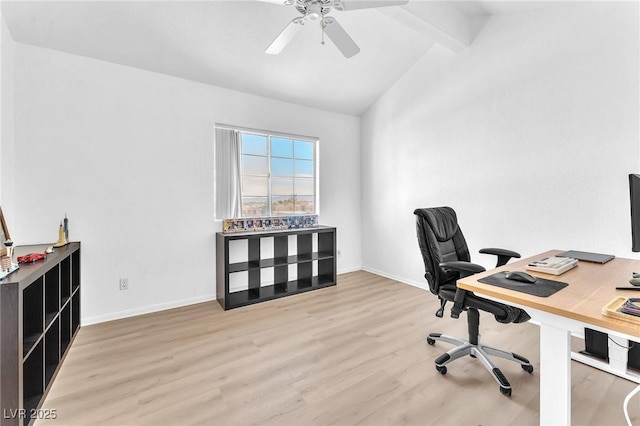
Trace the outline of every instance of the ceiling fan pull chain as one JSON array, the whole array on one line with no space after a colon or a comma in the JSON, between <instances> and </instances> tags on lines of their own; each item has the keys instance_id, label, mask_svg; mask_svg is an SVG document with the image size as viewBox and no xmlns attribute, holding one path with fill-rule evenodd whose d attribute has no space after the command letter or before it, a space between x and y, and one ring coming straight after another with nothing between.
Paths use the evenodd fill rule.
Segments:
<instances>
[{"instance_id":1,"label":"ceiling fan pull chain","mask_svg":"<svg viewBox=\"0 0 640 426\"><path fill-rule=\"evenodd\" d=\"M325 25L324 20L324 16L323 14L321 21L321 33L322 31L321 40L321 45L325 45L324 36L324 31Z\"/></svg>"}]
</instances>

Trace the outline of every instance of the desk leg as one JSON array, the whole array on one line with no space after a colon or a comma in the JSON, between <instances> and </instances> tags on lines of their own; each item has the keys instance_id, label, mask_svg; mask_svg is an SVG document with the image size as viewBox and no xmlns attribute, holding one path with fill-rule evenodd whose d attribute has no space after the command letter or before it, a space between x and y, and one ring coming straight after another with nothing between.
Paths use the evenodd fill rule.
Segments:
<instances>
[{"instance_id":1,"label":"desk leg","mask_svg":"<svg viewBox=\"0 0 640 426\"><path fill-rule=\"evenodd\" d=\"M559 328L543 323L540 329L540 425L571 425L571 359L570 334L568 330Z\"/></svg>"}]
</instances>

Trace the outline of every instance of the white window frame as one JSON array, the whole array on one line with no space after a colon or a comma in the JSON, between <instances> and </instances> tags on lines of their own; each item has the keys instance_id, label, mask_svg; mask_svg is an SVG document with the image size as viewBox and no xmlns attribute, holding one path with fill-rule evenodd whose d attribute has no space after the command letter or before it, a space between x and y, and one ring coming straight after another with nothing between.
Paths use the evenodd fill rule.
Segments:
<instances>
[{"instance_id":1,"label":"white window frame","mask_svg":"<svg viewBox=\"0 0 640 426\"><path fill-rule=\"evenodd\" d=\"M267 212L264 216L256 215L245 216L243 213L243 196L240 197L240 217L262 217L307 215L311 214L318 215L320 210L319 191L319 138L317 137L299 135L286 133L256 129L234 126L221 125L217 124L216 127L228 128L239 132L240 143L242 144L242 134L249 134L266 137L267 141L267 155L268 171L267 180L268 184L267 193ZM271 169L272 165L271 146L271 138L283 138L313 143L313 184L314 192L313 196L314 208L314 212L308 213L295 213L285 214L273 213L272 208L272 185L271 181L272 177ZM245 175L243 169L244 163L242 162L240 173L242 179ZM292 175L295 195L295 171ZM240 156L245 154L241 151ZM285 158L283 157L274 157L277 158Z\"/></svg>"}]
</instances>

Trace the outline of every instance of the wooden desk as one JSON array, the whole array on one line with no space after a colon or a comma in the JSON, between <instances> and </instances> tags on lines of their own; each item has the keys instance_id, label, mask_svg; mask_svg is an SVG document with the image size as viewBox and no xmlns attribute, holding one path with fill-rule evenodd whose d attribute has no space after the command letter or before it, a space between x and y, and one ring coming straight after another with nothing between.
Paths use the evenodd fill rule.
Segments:
<instances>
[{"instance_id":1,"label":"wooden desk","mask_svg":"<svg viewBox=\"0 0 640 426\"><path fill-rule=\"evenodd\" d=\"M614 342L609 344L610 364L594 365L604 370L632 379L626 372L627 351L617 345L628 346L628 340L640 341L640 326L602 315L602 307L618 296L631 297L640 297L639 292L614 290L616 286L625 286L634 271L640 273L640 261L616 258L605 264L590 263L581 261L577 267L559 276L530 271L531 275L568 283L567 287L546 298L539 297L476 281L499 271L526 270L526 265L530 262L561 253L559 250L552 250L529 258L459 280L458 287L525 309L540 326L540 424L571 424L571 334L584 337L584 326L607 333Z\"/></svg>"}]
</instances>

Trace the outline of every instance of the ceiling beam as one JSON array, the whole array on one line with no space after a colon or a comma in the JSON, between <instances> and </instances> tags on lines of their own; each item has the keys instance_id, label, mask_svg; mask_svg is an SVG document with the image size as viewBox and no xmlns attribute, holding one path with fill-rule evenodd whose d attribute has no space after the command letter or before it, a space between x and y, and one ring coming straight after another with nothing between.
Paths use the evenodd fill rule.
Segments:
<instances>
[{"instance_id":1,"label":"ceiling beam","mask_svg":"<svg viewBox=\"0 0 640 426\"><path fill-rule=\"evenodd\" d=\"M472 32L470 18L448 2L418 1L414 0L403 6L376 9L429 39L453 51L459 51L469 46L472 40Z\"/></svg>"}]
</instances>

